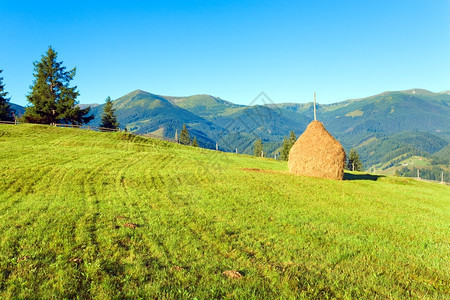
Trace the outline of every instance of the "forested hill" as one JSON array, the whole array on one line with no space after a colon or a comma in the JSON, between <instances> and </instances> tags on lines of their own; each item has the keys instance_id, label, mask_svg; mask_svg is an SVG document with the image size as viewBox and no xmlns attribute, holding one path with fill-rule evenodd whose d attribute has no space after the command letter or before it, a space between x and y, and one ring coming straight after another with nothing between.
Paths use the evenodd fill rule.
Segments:
<instances>
[{"instance_id":1,"label":"forested hill","mask_svg":"<svg viewBox=\"0 0 450 300\"><path fill-rule=\"evenodd\" d=\"M279 152L283 138L292 130L299 136L313 118L313 108L312 103L301 104L291 103L245 106L208 95L197 95L186 97L178 97L155 95L139 89L114 100L114 106L121 127L137 133L151 133L171 137L186 124L191 136L196 137L202 147L214 148L217 140L220 150L230 151L251 154L253 142L258 138L262 139L265 153L270 156ZM391 161L413 155L429 156L445 153L450 141L450 92L435 93L420 89L386 92L362 99L348 100L326 105L317 105L318 119L323 122L327 130L339 140L347 151L353 148L357 149L366 167L387 164ZM103 105L92 106L92 113L96 116L90 125L96 125L100 123Z\"/></svg>"}]
</instances>

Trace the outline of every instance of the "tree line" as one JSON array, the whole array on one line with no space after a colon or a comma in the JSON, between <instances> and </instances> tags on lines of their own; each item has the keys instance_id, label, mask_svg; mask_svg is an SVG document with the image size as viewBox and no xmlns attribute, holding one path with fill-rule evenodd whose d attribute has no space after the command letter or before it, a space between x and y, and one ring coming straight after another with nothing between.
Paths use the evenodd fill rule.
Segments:
<instances>
[{"instance_id":1,"label":"tree line","mask_svg":"<svg viewBox=\"0 0 450 300\"><path fill-rule=\"evenodd\" d=\"M420 178L429 180L440 181L441 181L442 178L447 183L449 177L449 173L445 170L443 168L436 166L431 167L433 168L423 168L419 169L415 167L410 168L406 167L402 167L402 168L396 170L395 173L396 176L409 177L417 177L419 170L419 174ZM443 175L444 179L442 176Z\"/></svg>"},{"instance_id":2,"label":"tree line","mask_svg":"<svg viewBox=\"0 0 450 300\"><path fill-rule=\"evenodd\" d=\"M88 123L95 118L90 114L90 107L84 108L80 108L79 103L76 99L79 95L77 86L70 86L70 83L74 78L76 74L76 68L67 71L62 61L57 61L57 53L50 45L47 51L40 60L33 63L34 69L33 74L34 78L30 93L26 97L30 105L26 109L21 121L32 123L47 124L54 124L58 123L67 124L80 125ZM14 111L9 104L10 98L6 97L8 93L4 89L3 77L0 77L0 120L7 121L14 121L16 117ZM111 99L107 97L102 117L101 127L115 129L119 127Z\"/></svg>"}]
</instances>

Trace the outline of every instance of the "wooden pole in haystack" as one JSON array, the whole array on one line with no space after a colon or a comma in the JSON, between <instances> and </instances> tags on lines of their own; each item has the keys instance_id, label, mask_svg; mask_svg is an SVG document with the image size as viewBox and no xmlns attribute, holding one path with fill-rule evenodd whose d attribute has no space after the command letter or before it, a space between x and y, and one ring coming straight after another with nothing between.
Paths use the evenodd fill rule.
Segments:
<instances>
[{"instance_id":1,"label":"wooden pole in haystack","mask_svg":"<svg viewBox=\"0 0 450 300\"><path fill-rule=\"evenodd\" d=\"M316 115L316 95L314 91L314 121L316 121L317 120Z\"/></svg>"}]
</instances>

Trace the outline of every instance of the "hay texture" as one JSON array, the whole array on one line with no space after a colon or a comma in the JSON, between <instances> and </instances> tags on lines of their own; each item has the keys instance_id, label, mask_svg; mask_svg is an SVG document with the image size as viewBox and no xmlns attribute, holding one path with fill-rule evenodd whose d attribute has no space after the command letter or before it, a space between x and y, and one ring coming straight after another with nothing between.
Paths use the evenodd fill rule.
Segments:
<instances>
[{"instance_id":1,"label":"hay texture","mask_svg":"<svg viewBox=\"0 0 450 300\"><path fill-rule=\"evenodd\" d=\"M293 174L332 179L342 180L344 175L344 170L346 155L342 146L324 127L322 122L316 121L312 121L308 126L304 133L297 140L290 150L288 163L289 171Z\"/></svg>"}]
</instances>

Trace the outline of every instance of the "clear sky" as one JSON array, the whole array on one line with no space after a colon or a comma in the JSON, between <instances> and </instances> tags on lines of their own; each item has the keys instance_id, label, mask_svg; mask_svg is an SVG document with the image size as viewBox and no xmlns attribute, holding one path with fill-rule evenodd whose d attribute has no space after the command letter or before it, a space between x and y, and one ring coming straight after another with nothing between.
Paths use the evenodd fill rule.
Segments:
<instances>
[{"instance_id":1,"label":"clear sky","mask_svg":"<svg viewBox=\"0 0 450 300\"><path fill-rule=\"evenodd\" d=\"M319 103L328 103L373 95L384 91L422 88L437 92L450 89L450 0L416 0L301 1L247 1L243 0L175 1L20 1L0 0L0 67L11 102L24 105L33 80L33 63L52 45L67 68L77 67L77 74L73 84L78 86L80 103L103 103L107 96L115 99L138 88L156 94L179 96L198 94L210 94L236 103L249 104L262 90L275 102L310 102L316 90Z\"/></svg>"}]
</instances>

